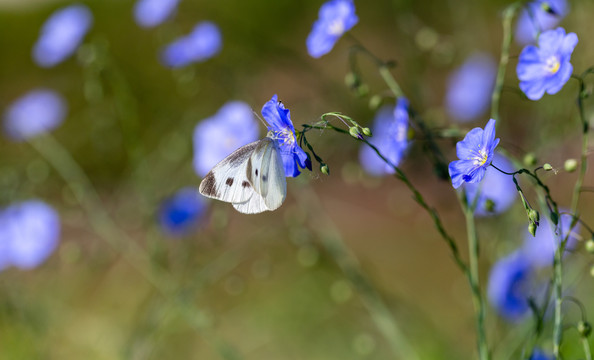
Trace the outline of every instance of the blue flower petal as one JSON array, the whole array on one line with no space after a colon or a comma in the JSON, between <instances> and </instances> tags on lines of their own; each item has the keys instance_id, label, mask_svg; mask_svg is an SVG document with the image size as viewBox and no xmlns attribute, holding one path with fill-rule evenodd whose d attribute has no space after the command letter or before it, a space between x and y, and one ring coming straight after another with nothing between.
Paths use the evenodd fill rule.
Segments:
<instances>
[{"instance_id":1,"label":"blue flower petal","mask_svg":"<svg viewBox=\"0 0 594 360\"><path fill-rule=\"evenodd\" d=\"M179 38L165 47L161 54L161 60L166 65L175 68L183 67L193 63L203 62L215 56L221 51L222 45L222 36L220 30L216 24L208 21L203 21L196 26L191 33L183 37Z\"/></svg>"},{"instance_id":2,"label":"blue flower petal","mask_svg":"<svg viewBox=\"0 0 594 360\"><path fill-rule=\"evenodd\" d=\"M327 53L331 50L336 42L344 33L352 28L358 22L358 18L355 13L355 8L352 0L332 0L323 4L319 12L319 17L312 27L312 29L306 41L308 52L313 58L318 58Z\"/></svg>"},{"instance_id":3,"label":"blue flower petal","mask_svg":"<svg viewBox=\"0 0 594 360\"><path fill-rule=\"evenodd\" d=\"M43 26L39 37L33 48L33 59L40 67L52 67L60 63L74 53L90 28L93 21L93 17L89 8L83 5L72 5L55 12L47 19Z\"/></svg>"},{"instance_id":4,"label":"blue flower petal","mask_svg":"<svg viewBox=\"0 0 594 360\"><path fill-rule=\"evenodd\" d=\"M261 112L264 118L269 125L269 129L273 131L282 131L285 129L292 131L294 131L294 127L290 119L290 111L284 107L282 103L278 101L276 93L268 102L266 102L262 108Z\"/></svg>"},{"instance_id":5,"label":"blue flower petal","mask_svg":"<svg viewBox=\"0 0 594 360\"><path fill-rule=\"evenodd\" d=\"M196 228L199 222L206 211L206 202L204 197L200 196L196 188L187 187L179 190L174 194L162 203L159 212L159 223L163 231L167 234L173 237L179 237L187 235Z\"/></svg>"},{"instance_id":6,"label":"blue flower petal","mask_svg":"<svg viewBox=\"0 0 594 360\"><path fill-rule=\"evenodd\" d=\"M178 6L179 0L138 0L134 7L134 16L137 23L141 26L147 28L154 27L162 23L174 13Z\"/></svg>"}]
</instances>

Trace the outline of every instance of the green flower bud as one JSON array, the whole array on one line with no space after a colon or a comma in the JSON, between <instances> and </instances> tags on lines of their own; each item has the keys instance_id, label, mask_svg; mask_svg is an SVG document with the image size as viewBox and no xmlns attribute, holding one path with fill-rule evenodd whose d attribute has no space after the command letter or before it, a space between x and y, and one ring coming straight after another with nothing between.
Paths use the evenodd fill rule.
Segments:
<instances>
[{"instance_id":1,"label":"green flower bud","mask_svg":"<svg viewBox=\"0 0 594 360\"><path fill-rule=\"evenodd\" d=\"M528 217L530 221L531 222L536 224L537 226L539 223L539 221L540 219L538 211L534 210L535 209L530 209L528 212Z\"/></svg>"},{"instance_id":2,"label":"green flower bud","mask_svg":"<svg viewBox=\"0 0 594 360\"><path fill-rule=\"evenodd\" d=\"M549 163L545 163L543 166L543 168L545 171L549 171L553 170L552 164L551 166Z\"/></svg>"},{"instance_id":3,"label":"green flower bud","mask_svg":"<svg viewBox=\"0 0 594 360\"><path fill-rule=\"evenodd\" d=\"M320 166L320 170L323 174L328 175L329 175L329 168L327 164L323 163Z\"/></svg>"},{"instance_id":4,"label":"green flower bud","mask_svg":"<svg viewBox=\"0 0 594 360\"><path fill-rule=\"evenodd\" d=\"M578 332L580 333L582 337L589 337L592 331L592 326L588 323L590 322L581 321L579 323L578 321L577 328Z\"/></svg>"},{"instance_id":5,"label":"green flower bud","mask_svg":"<svg viewBox=\"0 0 594 360\"><path fill-rule=\"evenodd\" d=\"M533 166L537 164L537 160L536 156L532 153L529 153L525 155L523 161L526 166Z\"/></svg>"},{"instance_id":6,"label":"green flower bud","mask_svg":"<svg viewBox=\"0 0 594 360\"><path fill-rule=\"evenodd\" d=\"M356 93L359 97L363 97L367 95L369 92L369 88L367 84L358 84L360 85L355 88L357 89Z\"/></svg>"},{"instance_id":7,"label":"green flower bud","mask_svg":"<svg viewBox=\"0 0 594 360\"><path fill-rule=\"evenodd\" d=\"M350 127L349 130L350 135L358 139L362 138L362 136L358 128L353 126L354 127Z\"/></svg>"},{"instance_id":8,"label":"green flower bud","mask_svg":"<svg viewBox=\"0 0 594 360\"><path fill-rule=\"evenodd\" d=\"M533 235L534 237L536 232L537 226L535 223L531 222L528 227L528 230L531 235L532 233L532 237Z\"/></svg>"},{"instance_id":9,"label":"green flower bud","mask_svg":"<svg viewBox=\"0 0 594 360\"><path fill-rule=\"evenodd\" d=\"M491 199L487 198L484 205L484 209L489 213L493 213L495 210L495 202Z\"/></svg>"},{"instance_id":10,"label":"green flower bud","mask_svg":"<svg viewBox=\"0 0 594 360\"><path fill-rule=\"evenodd\" d=\"M550 213L550 218L552 222L555 226L558 224L559 217L558 214L552 211Z\"/></svg>"},{"instance_id":11,"label":"green flower bud","mask_svg":"<svg viewBox=\"0 0 594 360\"><path fill-rule=\"evenodd\" d=\"M369 107L371 110L375 110L379 108L379 107L382 103L382 99L383 100L381 96L376 94L371 97L369 101Z\"/></svg>"},{"instance_id":12,"label":"green flower bud","mask_svg":"<svg viewBox=\"0 0 594 360\"><path fill-rule=\"evenodd\" d=\"M594 254L594 239L590 238L592 239L590 239L586 241L584 246L587 252L593 254Z\"/></svg>"},{"instance_id":13,"label":"green flower bud","mask_svg":"<svg viewBox=\"0 0 594 360\"><path fill-rule=\"evenodd\" d=\"M363 127L362 130L363 134L367 136L372 136L372 132L371 132L370 128L366 127Z\"/></svg>"},{"instance_id":14,"label":"green flower bud","mask_svg":"<svg viewBox=\"0 0 594 360\"><path fill-rule=\"evenodd\" d=\"M345 75L345 84L350 88L357 88L360 84L360 80L359 76L355 73L354 72L350 72Z\"/></svg>"},{"instance_id":15,"label":"green flower bud","mask_svg":"<svg viewBox=\"0 0 594 360\"><path fill-rule=\"evenodd\" d=\"M565 171L569 172L573 172L577 169L578 163L576 159L567 159L564 164L564 167Z\"/></svg>"}]
</instances>

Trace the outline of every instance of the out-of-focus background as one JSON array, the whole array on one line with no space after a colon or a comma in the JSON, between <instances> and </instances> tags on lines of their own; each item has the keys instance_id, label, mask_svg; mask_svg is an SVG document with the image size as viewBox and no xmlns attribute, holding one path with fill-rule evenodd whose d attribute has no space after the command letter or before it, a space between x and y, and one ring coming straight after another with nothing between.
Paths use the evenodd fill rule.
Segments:
<instances>
[{"instance_id":1,"label":"out-of-focus background","mask_svg":"<svg viewBox=\"0 0 594 360\"><path fill-rule=\"evenodd\" d=\"M308 139L330 168L330 176L322 175L315 163L312 171L287 180L287 198L280 210L254 215L238 214L229 204L213 201L200 203L199 223L182 234L171 234L160 221L160 212L173 194L187 186L196 190L201 179L193 169L195 125L212 116L229 100L243 101L256 112L276 93L290 111L296 128L315 122L324 112L339 111L370 127L376 111L369 107L369 96L387 91L372 62L362 57L358 63L369 94L361 96L345 85L349 48L357 40L382 59L396 61L392 72L414 107L432 128L465 130L486 124L489 117L486 109L465 124L455 121L444 106L449 76L473 53L482 52L498 62L502 37L502 12L508 1L391 1L355 2L359 23L327 54L316 60L308 55L305 42L323 1L222 1L180 0L177 10L158 26L142 27L134 20L134 0L84 1L92 13L92 25L74 54L55 66L45 67L36 64L31 54L46 18L73 2L40 0L1 0L0 11L0 105L4 113L15 100L38 87L61 93L67 108L63 123L49 135L20 142L4 135L0 143L0 207L35 198L51 206L59 216L59 243L43 263L28 269L8 265L0 274L0 358L10 359L394 359L407 345L423 359L474 359L475 333L470 290L428 215L414 201L405 186L393 178L368 176L359 163L359 142L331 131L308 133ZM522 46L512 42L498 129L502 147L520 160L529 152L560 169L567 158L579 158L580 131L575 104L578 83L570 81L559 94L534 103L521 97L514 69ZM440 215L465 255L465 223L450 182L437 179L423 151L423 139L417 139L400 165ZM492 263L522 245L527 222L519 200L506 213L477 220L481 244L481 281L486 284ZM218 25L223 40L220 52L205 61L178 68L163 65L162 49L206 19ZM594 44L589 37L594 3L574 0L561 25L581 38L571 60L577 74L594 63ZM531 322L508 323L487 307L488 335L497 359L521 351L520 335L529 333ZM587 272L591 259L582 251L568 256L567 284L593 314L592 281ZM561 206L569 206L575 175L563 172L543 175ZM568 331L566 352L579 357L578 337ZM439 141L449 161L455 159L454 138ZM584 193L580 214L591 219L590 194ZM567 322L580 318L575 308L567 308ZM549 336L538 340L543 347L550 346ZM409 345L394 344L393 338L402 338Z\"/></svg>"}]
</instances>

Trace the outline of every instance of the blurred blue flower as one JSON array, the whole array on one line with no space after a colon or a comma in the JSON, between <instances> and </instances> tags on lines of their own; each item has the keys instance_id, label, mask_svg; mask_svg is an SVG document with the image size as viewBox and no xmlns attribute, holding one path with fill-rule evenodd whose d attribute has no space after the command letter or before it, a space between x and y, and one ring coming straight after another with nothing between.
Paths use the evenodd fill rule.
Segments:
<instances>
[{"instance_id":1,"label":"blurred blue flower","mask_svg":"<svg viewBox=\"0 0 594 360\"><path fill-rule=\"evenodd\" d=\"M409 146L408 136L409 116L408 110L409 106L408 100L403 97L399 97L396 107L382 107L376 114L372 127L373 136L369 140L393 165L398 166ZM359 155L359 160L364 170L372 175L379 176L395 173L393 167L383 161L371 147L367 146L363 146L360 150Z\"/></svg>"},{"instance_id":2,"label":"blurred blue flower","mask_svg":"<svg viewBox=\"0 0 594 360\"><path fill-rule=\"evenodd\" d=\"M298 167L312 169L311 162L303 149L298 145L293 124L290 118L290 112L278 99L276 93L269 101L265 103L261 111L264 118L268 124L268 130L272 133L272 137L278 142L284 167L286 177L296 177L301 173Z\"/></svg>"},{"instance_id":3,"label":"blurred blue flower","mask_svg":"<svg viewBox=\"0 0 594 360\"><path fill-rule=\"evenodd\" d=\"M548 354L542 350L540 349L534 349L530 358L528 359L531 360L554 360L554 355L552 354Z\"/></svg>"},{"instance_id":4,"label":"blurred blue flower","mask_svg":"<svg viewBox=\"0 0 594 360\"><path fill-rule=\"evenodd\" d=\"M174 194L162 203L159 212L159 223L163 231L167 234L175 237L187 235L196 228L199 222L206 211L206 202L204 197L200 196L196 188L187 187L179 190Z\"/></svg>"},{"instance_id":5,"label":"blurred blue flower","mask_svg":"<svg viewBox=\"0 0 594 360\"><path fill-rule=\"evenodd\" d=\"M134 7L134 16L137 23L141 26L147 28L154 27L162 23L174 13L178 6L179 0L138 0Z\"/></svg>"},{"instance_id":6,"label":"blurred blue flower","mask_svg":"<svg viewBox=\"0 0 594 360\"><path fill-rule=\"evenodd\" d=\"M523 250L531 264L536 267L543 267L552 266L555 252L560 243L567 235L570 228L573 217L568 214L562 214L559 219L556 231L552 230L550 221L547 216L540 216L540 223L534 236L526 232L524 240ZM566 244L566 251L575 249L577 243L577 239L575 235L570 235ZM580 229L577 223L571 230L570 234L577 234ZM560 209L561 213L565 211Z\"/></svg>"},{"instance_id":7,"label":"blurred blue flower","mask_svg":"<svg viewBox=\"0 0 594 360\"><path fill-rule=\"evenodd\" d=\"M51 255L58 245L60 234L60 220L56 211L51 207L43 202L36 200L30 200L12 205L0 212L0 241L3 254L0 260L0 269L11 265L23 269L30 269L38 266L42 263Z\"/></svg>"},{"instance_id":8,"label":"blurred blue flower","mask_svg":"<svg viewBox=\"0 0 594 360\"><path fill-rule=\"evenodd\" d=\"M473 120L483 114L489 106L491 101L491 94L494 88L497 70L497 64L489 54L478 53L471 56L457 69L451 74L448 80L448 84L445 102L447 110L452 117L461 122L467 122Z\"/></svg>"},{"instance_id":9,"label":"blurred blue flower","mask_svg":"<svg viewBox=\"0 0 594 360\"><path fill-rule=\"evenodd\" d=\"M533 295L534 283L533 270L524 255L522 251L516 251L497 261L493 266L490 272L488 281L487 296L490 303L500 316L509 321L515 322L523 319L530 312L529 299Z\"/></svg>"},{"instance_id":10,"label":"blurred blue flower","mask_svg":"<svg viewBox=\"0 0 594 360\"><path fill-rule=\"evenodd\" d=\"M466 183L464 189L469 205L473 202L478 191L479 197L476 203L475 216L487 216L499 214L504 212L514 203L517 198L518 194L517 190L512 180L511 176L504 174L492 167L487 167L483 180L479 183ZM504 156L498 153L494 153L493 158L493 164L503 171L510 172L516 171L511 162Z\"/></svg>"},{"instance_id":11,"label":"blurred blue flower","mask_svg":"<svg viewBox=\"0 0 594 360\"><path fill-rule=\"evenodd\" d=\"M35 136L52 130L61 124L66 114L67 110L66 102L63 97L54 91L47 89L36 89L28 93L16 100L5 110L3 122L3 128L6 135L16 141L22 141Z\"/></svg>"},{"instance_id":12,"label":"blurred blue flower","mask_svg":"<svg viewBox=\"0 0 594 360\"><path fill-rule=\"evenodd\" d=\"M195 171L200 177L204 177L215 165L238 148L258 139L259 128L252 111L249 105L239 101L231 101L222 106L216 114L202 121L195 127L193 136L194 154L193 164Z\"/></svg>"},{"instance_id":13,"label":"blurred blue flower","mask_svg":"<svg viewBox=\"0 0 594 360\"><path fill-rule=\"evenodd\" d=\"M222 47L222 36L219 28L214 22L204 21L197 25L189 35L179 38L167 46L166 46L161 55L162 61L165 65L176 68L186 66L192 63L203 62L218 54Z\"/></svg>"},{"instance_id":14,"label":"blurred blue flower","mask_svg":"<svg viewBox=\"0 0 594 360\"><path fill-rule=\"evenodd\" d=\"M93 23L93 17L89 8L83 5L72 5L55 12L48 18L42 27L40 35L33 49L33 56L34 60L39 66L46 67L52 67L60 63L73 54L80 44Z\"/></svg>"},{"instance_id":15,"label":"blurred blue flower","mask_svg":"<svg viewBox=\"0 0 594 360\"><path fill-rule=\"evenodd\" d=\"M522 45L526 45L535 42L539 33L556 27L559 23L567 14L570 9L566 0L537 0L529 3L526 8L522 11L518 18L515 34L515 38L516 42Z\"/></svg>"},{"instance_id":16,"label":"blurred blue flower","mask_svg":"<svg viewBox=\"0 0 594 360\"><path fill-rule=\"evenodd\" d=\"M538 41L539 47L532 45L528 45L522 50L517 67L517 75L520 81L519 86L529 99L534 100L538 100L544 95L545 91L549 94L554 94L561 90L572 74L573 68L570 62L571 55L578 42L577 34L573 33L566 34L564 28L559 28L544 32L539 36Z\"/></svg>"},{"instance_id":17,"label":"blurred blue flower","mask_svg":"<svg viewBox=\"0 0 594 360\"><path fill-rule=\"evenodd\" d=\"M484 177L486 169L492 162L494 150L499 142L499 138L495 139L495 119L490 119L484 130L480 128L475 128L468 132L464 139L456 144L456 149L457 155L460 160L452 161L449 165L449 173L452 180L452 184L454 188L458 188L463 182L472 183L480 182Z\"/></svg>"},{"instance_id":18,"label":"blurred blue flower","mask_svg":"<svg viewBox=\"0 0 594 360\"><path fill-rule=\"evenodd\" d=\"M330 52L334 45L343 34L357 24L358 18L355 12L355 7L352 0L332 0L323 4L319 11L319 18L313 25L312 29L306 41L307 48L311 57L318 58Z\"/></svg>"}]
</instances>

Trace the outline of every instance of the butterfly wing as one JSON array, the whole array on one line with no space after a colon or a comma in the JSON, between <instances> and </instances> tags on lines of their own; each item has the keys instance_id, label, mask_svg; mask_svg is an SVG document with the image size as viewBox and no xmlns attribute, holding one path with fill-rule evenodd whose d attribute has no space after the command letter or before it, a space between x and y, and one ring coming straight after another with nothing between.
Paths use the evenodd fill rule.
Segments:
<instances>
[{"instance_id":1,"label":"butterfly wing","mask_svg":"<svg viewBox=\"0 0 594 360\"><path fill-rule=\"evenodd\" d=\"M248 164L252 154L257 149L258 145L262 140L258 140L239 148L216 165L205 177L200 184L199 191L204 196L231 203L243 203L248 201L255 193L251 183L246 177Z\"/></svg>"},{"instance_id":2,"label":"butterfly wing","mask_svg":"<svg viewBox=\"0 0 594 360\"><path fill-rule=\"evenodd\" d=\"M234 207L239 211L243 213L256 213L274 210L281 206L286 197L286 180L279 147L275 140L267 137L260 141L247 162L246 172L246 176L253 187L255 193L248 201L241 203L233 203Z\"/></svg>"}]
</instances>

